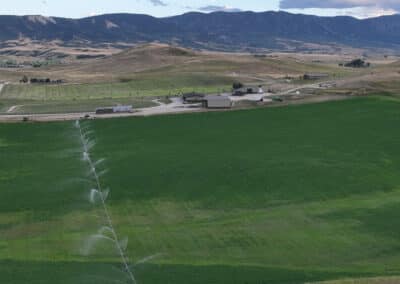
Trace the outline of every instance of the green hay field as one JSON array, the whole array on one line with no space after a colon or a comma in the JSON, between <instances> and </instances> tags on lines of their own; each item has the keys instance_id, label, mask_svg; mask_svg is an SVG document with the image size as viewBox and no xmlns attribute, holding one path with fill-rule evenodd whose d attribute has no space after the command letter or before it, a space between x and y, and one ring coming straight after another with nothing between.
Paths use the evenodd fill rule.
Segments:
<instances>
[{"instance_id":1,"label":"green hay field","mask_svg":"<svg viewBox=\"0 0 400 284\"><path fill-rule=\"evenodd\" d=\"M204 72L179 74L167 74L160 72L155 74L139 75L133 78L120 78L120 81L111 83L96 83L76 84L54 85L11 84L4 87L0 94L0 113L5 113L11 106L18 105L13 114L47 113L92 112L98 107L105 106L112 106L120 104L132 104L136 108L146 107L155 105L150 101L158 97L162 97L173 96L188 92L219 93L223 91L230 91L234 79Z\"/></svg>"},{"instance_id":2,"label":"green hay field","mask_svg":"<svg viewBox=\"0 0 400 284\"><path fill-rule=\"evenodd\" d=\"M84 122L91 129L96 142L93 152L95 158L107 158L102 169L108 169L102 180L103 186L112 189L108 202L119 235L129 237L128 253L133 264L149 255L158 255L147 263L135 266L134 270L139 282L145 284L191 284L210 283L217 284L301 283L340 279L395 276L400 275L400 133L400 103L393 99L364 98L328 103L252 110L95 121ZM88 236L97 232L103 222L100 211L87 201L91 184L86 180L87 169L82 161L77 131L72 122L36 124L0 124L0 283L18 284L87 283L119 283L123 276L113 267L118 265L118 259L108 244L100 243L88 257L80 253Z\"/></svg>"},{"instance_id":3,"label":"green hay field","mask_svg":"<svg viewBox=\"0 0 400 284\"><path fill-rule=\"evenodd\" d=\"M160 72L141 75L131 78L120 78L121 82L105 83L71 84L59 85L33 85L29 84L25 85L21 84L9 85L5 86L0 98L7 99L33 100L46 101L64 101L112 98L121 98L175 95L181 93L194 91L207 93L214 92L218 92L224 89L230 91L233 79L215 74L202 73L168 74Z\"/></svg>"},{"instance_id":4,"label":"green hay field","mask_svg":"<svg viewBox=\"0 0 400 284\"><path fill-rule=\"evenodd\" d=\"M98 107L102 107L122 105L131 105L135 108L142 108L155 106L158 105L152 101L156 98L142 98L132 97L134 98L98 99L92 99L86 100L82 99L78 101L51 101L23 100L6 99L1 101L0 106L0 113L7 114L7 110L15 105L19 106L13 110L12 114L28 114L63 113L86 112L94 112Z\"/></svg>"}]
</instances>

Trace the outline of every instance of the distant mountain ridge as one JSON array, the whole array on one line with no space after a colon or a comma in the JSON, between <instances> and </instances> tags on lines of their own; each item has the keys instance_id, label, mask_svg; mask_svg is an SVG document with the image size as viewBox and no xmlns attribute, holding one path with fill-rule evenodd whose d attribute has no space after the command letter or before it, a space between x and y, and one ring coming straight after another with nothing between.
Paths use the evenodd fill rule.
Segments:
<instances>
[{"instance_id":1,"label":"distant mountain ridge","mask_svg":"<svg viewBox=\"0 0 400 284\"><path fill-rule=\"evenodd\" d=\"M292 14L284 12L241 12L233 13L217 12L209 14L191 12L178 16L163 18L156 18L148 15L132 14L110 14L78 19L36 16L0 16L0 42L22 38L28 38L41 41L60 40L66 43L82 41L89 42L94 44L122 42L131 43L158 41L168 43L176 43L184 46L214 49L236 50L250 48L282 49L285 42L301 42L319 44L337 44L355 47L387 48L400 49L400 15L386 16L361 20L350 17L321 17L308 15Z\"/></svg>"}]
</instances>

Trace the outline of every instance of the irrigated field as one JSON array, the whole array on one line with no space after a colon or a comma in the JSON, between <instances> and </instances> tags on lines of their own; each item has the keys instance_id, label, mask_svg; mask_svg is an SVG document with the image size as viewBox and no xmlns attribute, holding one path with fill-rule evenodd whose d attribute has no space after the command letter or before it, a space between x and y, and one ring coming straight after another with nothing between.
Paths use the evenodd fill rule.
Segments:
<instances>
[{"instance_id":1,"label":"irrigated field","mask_svg":"<svg viewBox=\"0 0 400 284\"><path fill-rule=\"evenodd\" d=\"M117 230L121 236L129 236L128 252L133 264L148 256L157 256L133 268L140 284L250 283L300 283L356 277L389 276L400 274L400 134L400 102L394 99L365 98L328 103L253 110L96 121L85 122L97 142L92 154L98 159L107 158L102 168L107 170L102 179L103 186L111 188L108 204ZM105 243L98 244L89 256L81 256L87 237L97 232L103 222L98 209L86 201L92 185L87 180L87 169L82 161L77 129L70 122L38 124L0 124L0 283L20 284L87 283L117 283L109 279L121 280L121 276L112 264L118 265L118 259Z\"/></svg>"}]
</instances>

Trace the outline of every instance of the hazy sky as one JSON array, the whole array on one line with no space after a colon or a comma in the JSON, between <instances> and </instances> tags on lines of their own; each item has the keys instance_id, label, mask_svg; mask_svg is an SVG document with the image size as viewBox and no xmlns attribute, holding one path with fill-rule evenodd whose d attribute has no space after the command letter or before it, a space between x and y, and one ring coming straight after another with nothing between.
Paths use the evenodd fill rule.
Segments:
<instances>
[{"instance_id":1,"label":"hazy sky","mask_svg":"<svg viewBox=\"0 0 400 284\"><path fill-rule=\"evenodd\" d=\"M0 6L0 14L11 14L16 15L39 14L49 16L71 17L76 18L107 13L142 13L160 17L180 14L190 11L196 11L211 12L217 10L233 11L246 10L258 11L275 10L284 10L292 12L321 15L350 15L363 18L397 13L400 9L400 0L244 0L186 0L182 1L176 0L71 0L15 0L9 1L3 0Z\"/></svg>"}]
</instances>

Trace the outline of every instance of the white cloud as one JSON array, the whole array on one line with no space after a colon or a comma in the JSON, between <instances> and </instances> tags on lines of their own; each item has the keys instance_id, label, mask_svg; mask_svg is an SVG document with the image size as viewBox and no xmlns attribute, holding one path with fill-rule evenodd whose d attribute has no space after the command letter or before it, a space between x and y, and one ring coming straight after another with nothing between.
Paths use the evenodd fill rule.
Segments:
<instances>
[{"instance_id":1,"label":"white cloud","mask_svg":"<svg viewBox=\"0 0 400 284\"><path fill-rule=\"evenodd\" d=\"M283 9L287 9L298 8L302 9L307 8L329 8L340 9L345 8L368 7L379 7L385 9L392 9L398 11L400 10L400 0L322 0L324 1L318 0L280 0L280 7Z\"/></svg>"},{"instance_id":2,"label":"white cloud","mask_svg":"<svg viewBox=\"0 0 400 284\"><path fill-rule=\"evenodd\" d=\"M201 11L206 12L216 12L220 11L225 12L238 12L243 11L240 9L227 6L207 5L209 6L205 6L198 9Z\"/></svg>"},{"instance_id":3,"label":"white cloud","mask_svg":"<svg viewBox=\"0 0 400 284\"><path fill-rule=\"evenodd\" d=\"M322 0L280 0L280 8L292 10L292 9L313 10L318 9L322 10L326 9L333 10L335 14L340 15L347 15L362 18L375 17L385 15L392 15L398 13L400 10L400 0Z\"/></svg>"},{"instance_id":4,"label":"white cloud","mask_svg":"<svg viewBox=\"0 0 400 284\"><path fill-rule=\"evenodd\" d=\"M398 13L396 10L392 9L386 9L378 7L360 7L362 8L357 8L345 10L344 13L346 15L355 17L360 18L369 18L382 16L387 15L393 15Z\"/></svg>"}]
</instances>

